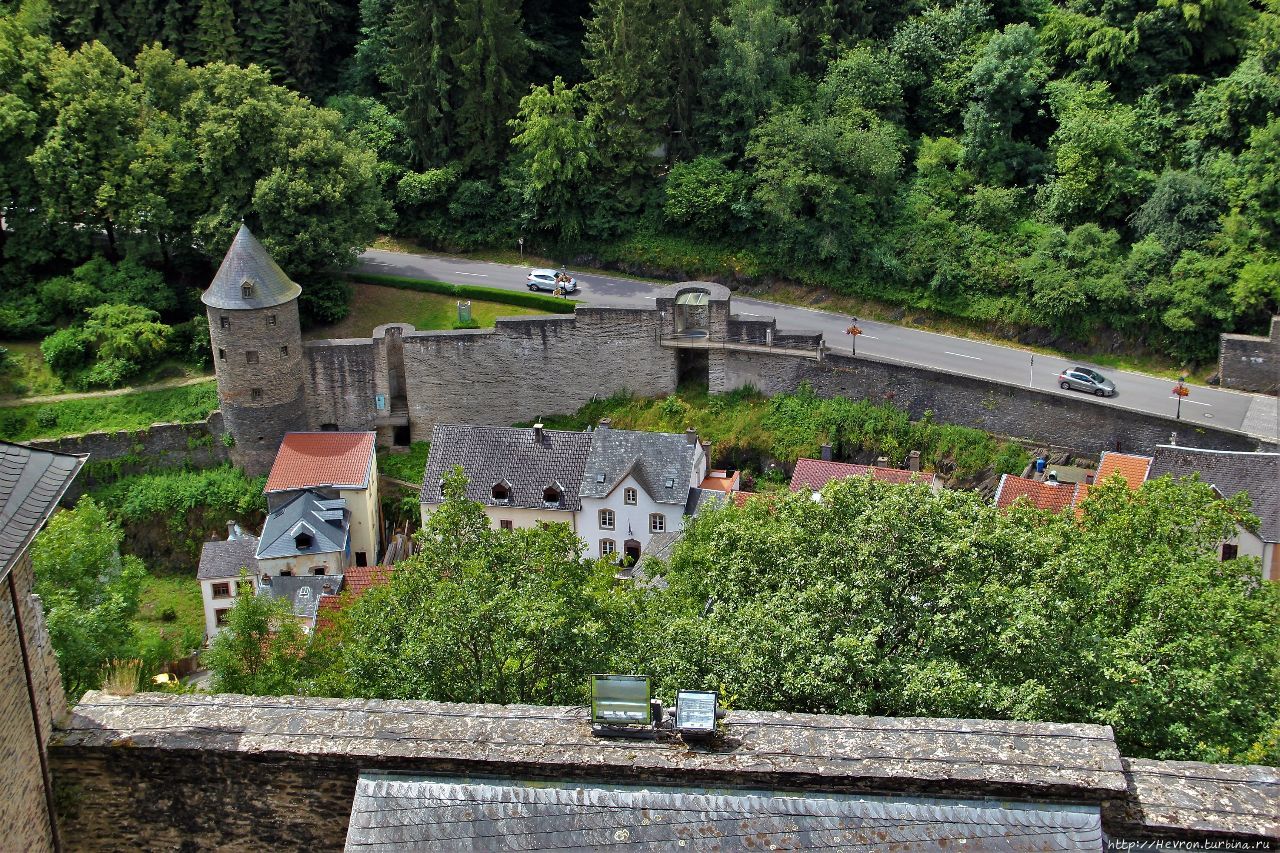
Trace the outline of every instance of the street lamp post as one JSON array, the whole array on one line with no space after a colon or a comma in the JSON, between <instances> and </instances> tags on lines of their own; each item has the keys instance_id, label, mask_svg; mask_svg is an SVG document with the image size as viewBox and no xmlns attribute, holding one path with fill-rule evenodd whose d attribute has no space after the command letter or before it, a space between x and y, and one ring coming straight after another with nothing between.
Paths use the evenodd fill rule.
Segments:
<instances>
[{"instance_id":1,"label":"street lamp post","mask_svg":"<svg viewBox=\"0 0 1280 853\"><path fill-rule=\"evenodd\" d=\"M1173 392L1177 399L1175 418L1180 420L1181 403L1183 398L1189 395L1189 390L1184 383L1187 377L1186 371L1179 375L1178 384L1174 387Z\"/></svg>"},{"instance_id":2,"label":"street lamp post","mask_svg":"<svg viewBox=\"0 0 1280 853\"><path fill-rule=\"evenodd\" d=\"M856 355L856 336L862 334L861 330L857 325L857 317L851 317L851 323L844 332L851 337L851 355Z\"/></svg>"}]
</instances>

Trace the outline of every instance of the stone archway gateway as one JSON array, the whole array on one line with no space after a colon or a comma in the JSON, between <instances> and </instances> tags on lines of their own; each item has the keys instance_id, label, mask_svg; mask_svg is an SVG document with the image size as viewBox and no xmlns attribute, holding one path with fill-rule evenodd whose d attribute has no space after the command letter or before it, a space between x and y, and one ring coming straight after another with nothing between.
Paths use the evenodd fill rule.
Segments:
<instances>
[{"instance_id":1,"label":"stone archway gateway","mask_svg":"<svg viewBox=\"0 0 1280 853\"><path fill-rule=\"evenodd\" d=\"M637 564L641 556L642 552L641 543L635 539L629 539L624 542L623 548L623 552L627 565L633 566Z\"/></svg>"}]
</instances>

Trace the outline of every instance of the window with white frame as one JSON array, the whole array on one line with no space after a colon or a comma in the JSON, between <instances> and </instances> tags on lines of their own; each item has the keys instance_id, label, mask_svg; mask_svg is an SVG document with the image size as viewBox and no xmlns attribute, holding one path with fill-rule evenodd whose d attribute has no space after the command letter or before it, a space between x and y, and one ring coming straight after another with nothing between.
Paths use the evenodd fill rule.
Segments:
<instances>
[{"instance_id":1,"label":"window with white frame","mask_svg":"<svg viewBox=\"0 0 1280 853\"><path fill-rule=\"evenodd\" d=\"M624 489L624 503L628 505L637 505L638 494L635 488L627 487L629 488Z\"/></svg>"},{"instance_id":2,"label":"window with white frame","mask_svg":"<svg viewBox=\"0 0 1280 853\"><path fill-rule=\"evenodd\" d=\"M614 540L610 539L602 539L600 542L600 553L602 557L607 557L616 553L616 544Z\"/></svg>"},{"instance_id":3,"label":"window with white frame","mask_svg":"<svg viewBox=\"0 0 1280 853\"><path fill-rule=\"evenodd\" d=\"M609 509L601 509L599 512L599 528L607 530L612 530L615 526L615 515L613 510Z\"/></svg>"},{"instance_id":4,"label":"window with white frame","mask_svg":"<svg viewBox=\"0 0 1280 853\"><path fill-rule=\"evenodd\" d=\"M652 513L649 517L650 524L649 525L651 533L660 533L665 531L665 516L660 513Z\"/></svg>"}]
</instances>

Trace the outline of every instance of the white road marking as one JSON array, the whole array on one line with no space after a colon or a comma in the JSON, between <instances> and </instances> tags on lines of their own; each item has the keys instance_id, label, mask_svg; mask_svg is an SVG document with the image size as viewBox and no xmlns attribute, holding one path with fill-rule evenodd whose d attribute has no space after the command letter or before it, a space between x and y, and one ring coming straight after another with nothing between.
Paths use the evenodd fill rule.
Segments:
<instances>
[{"instance_id":1,"label":"white road marking","mask_svg":"<svg viewBox=\"0 0 1280 853\"><path fill-rule=\"evenodd\" d=\"M1212 404L1207 403L1188 399L1184 398L1183 401L1184 403L1189 404L1199 405L1207 407L1212 407ZM1173 395L1169 395L1176 398L1177 395Z\"/></svg>"},{"instance_id":2,"label":"white road marking","mask_svg":"<svg viewBox=\"0 0 1280 853\"><path fill-rule=\"evenodd\" d=\"M878 340L879 338L875 336L871 336L863 333L857 336L858 337L871 340Z\"/></svg>"},{"instance_id":3,"label":"white road marking","mask_svg":"<svg viewBox=\"0 0 1280 853\"><path fill-rule=\"evenodd\" d=\"M488 277L487 274L481 274L466 272L458 271L454 271L453 275L454 274L465 275L479 277Z\"/></svg>"},{"instance_id":4,"label":"white road marking","mask_svg":"<svg viewBox=\"0 0 1280 853\"><path fill-rule=\"evenodd\" d=\"M367 264L373 265L388 266L394 266L394 264L388 262L373 260L364 260L363 262Z\"/></svg>"},{"instance_id":5,"label":"white road marking","mask_svg":"<svg viewBox=\"0 0 1280 853\"><path fill-rule=\"evenodd\" d=\"M946 351L944 351L944 354L976 360L982 360L982 358L980 357L969 355Z\"/></svg>"}]
</instances>

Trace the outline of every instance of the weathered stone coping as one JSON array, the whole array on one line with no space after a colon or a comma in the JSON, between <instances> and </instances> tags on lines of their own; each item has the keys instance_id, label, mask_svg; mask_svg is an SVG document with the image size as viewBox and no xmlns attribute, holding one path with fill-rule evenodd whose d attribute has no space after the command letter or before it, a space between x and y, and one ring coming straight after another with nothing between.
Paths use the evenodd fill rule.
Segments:
<instances>
[{"instance_id":1,"label":"weathered stone coping","mask_svg":"<svg viewBox=\"0 0 1280 853\"><path fill-rule=\"evenodd\" d=\"M152 694L118 697L90 691L56 739L58 748L125 746L162 749L343 756L360 766L429 768L475 764L474 769L562 777L689 781L757 786L995 795L1023 798L1098 802L1127 793L1127 782L1110 727L997 721L835 716L734 711L727 722L722 746L694 748L671 736L653 740L592 737L585 708L446 704L429 702Z\"/></svg>"}]
</instances>

